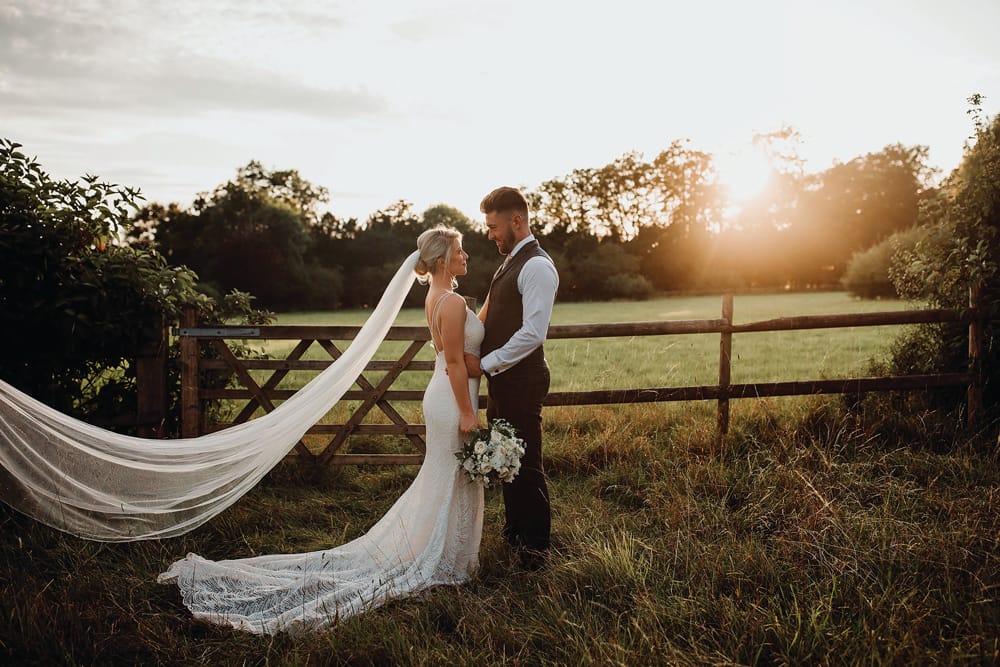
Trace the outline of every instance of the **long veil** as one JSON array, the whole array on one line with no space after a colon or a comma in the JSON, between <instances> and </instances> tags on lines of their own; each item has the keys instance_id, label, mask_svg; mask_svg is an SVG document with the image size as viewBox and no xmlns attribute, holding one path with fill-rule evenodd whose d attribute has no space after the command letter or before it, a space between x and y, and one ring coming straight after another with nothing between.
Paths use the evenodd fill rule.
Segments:
<instances>
[{"instance_id":1,"label":"long veil","mask_svg":"<svg viewBox=\"0 0 1000 667\"><path fill-rule=\"evenodd\" d=\"M418 252L409 255L391 280L380 301L346 352L313 380L270 413L232 428L195 438L159 440L125 436L84 423L52 409L0 380L0 499L11 507L52 527L88 539L107 542L133 541L176 536L198 527L237 501L289 452L308 429L334 406L352 385L383 341L412 285Z\"/></svg>"}]
</instances>

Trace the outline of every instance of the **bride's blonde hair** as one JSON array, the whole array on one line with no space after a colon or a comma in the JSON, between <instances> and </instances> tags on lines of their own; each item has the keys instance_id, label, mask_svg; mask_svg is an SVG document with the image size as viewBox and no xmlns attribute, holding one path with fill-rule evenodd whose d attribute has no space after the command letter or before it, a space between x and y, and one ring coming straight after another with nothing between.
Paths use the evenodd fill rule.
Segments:
<instances>
[{"instance_id":1,"label":"bride's blonde hair","mask_svg":"<svg viewBox=\"0 0 1000 667\"><path fill-rule=\"evenodd\" d=\"M440 225L422 232L417 240L417 248L420 254L414 270L418 276L418 281L425 285L429 282L430 276L436 272L438 260L443 260L446 266L450 261L455 238L461 241L462 235L457 229ZM458 284L453 276L452 283L453 288Z\"/></svg>"}]
</instances>

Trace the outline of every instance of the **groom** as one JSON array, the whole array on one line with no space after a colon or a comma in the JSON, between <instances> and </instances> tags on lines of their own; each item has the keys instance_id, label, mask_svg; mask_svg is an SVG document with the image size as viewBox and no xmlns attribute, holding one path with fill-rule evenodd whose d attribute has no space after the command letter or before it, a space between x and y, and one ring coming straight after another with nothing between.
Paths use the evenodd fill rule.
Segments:
<instances>
[{"instance_id":1,"label":"groom","mask_svg":"<svg viewBox=\"0 0 1000 667\"><path fill-rule=\"evenodd\" d=\"M520 472L513 482L502 484L505 509L504 537L509 545L517 550L523 566L531 570L540 567L550 543L550 504L542 466L541 406L549 388L550 376L542 346L547 334L559 278L552 260L541 248L530 231L528 205L522 194L514 188L501 187L488 194L479 205L485 216L489 239L495 242L505 260L494 276L485 302L479 316L485 326L480 359L468 357L472 372L481 371L488 376L487 420L504 419L513 426L526 444Z\"/></svg>"}]
</instances>

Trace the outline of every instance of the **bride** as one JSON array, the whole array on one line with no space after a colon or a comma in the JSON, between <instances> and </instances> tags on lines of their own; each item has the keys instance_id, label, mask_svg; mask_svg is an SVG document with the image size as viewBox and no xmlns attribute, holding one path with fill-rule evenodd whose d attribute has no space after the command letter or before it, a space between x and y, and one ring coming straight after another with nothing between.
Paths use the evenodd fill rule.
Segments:
<instances>
[{"instance_id":1,"label":"bride","mask_svg":"<svg viewBox=\"0 0 1000 667\"><path fill-rule=\"evenodd\" d=\"M437 585L462 583L471 577L478 567L478 552L482 533L483 488L463 477L453 454L460 449L462 436L481 427L477 414L479 378L468 376L464 353L478 354L484 331L482 323L454 291L457 276L466 274L468 256L463 250L459 231L439 226L420 234L415 272L429 287L425 300L425 313L436 353L434 372L424 394L423 409L426 425L426 454L422 467L409 488L366 534L336 548L303 554L262 556L236 560L210 561L192 554L170 566L157 580L176 583L187 606L197 618L256 633L292 632L324 627L398 597L411 595Z\"/></svg>"},{"instance_id":2,"label":"bride","mask_svg":"<svg viewBox=\"0 0 1000 667\"><path fill-rule=\"evenodd\" d=\"M423 401L428 440L424 464L408 490L367 534L339 547L319 552L214 562L192 555L172 565L158 580L177 584L187 605L197 617L262 634L325 626L394 598L439 585L463 582L475 572L482 528L483 488L462 478L455 456L463 434L477 427L478 377L469 377L463 353L478 355L484 327L453 291L456 277L466 273L466 259L457 230L437 227L420 235L416 250L402 264L351 345L329 367L269 413L239 425L195 438L164 440L138 438L105 430L62 414L0 380L0 501L42 523L85 539L108 542L160 539L184 534L212 519L252 489L354 384L384 340L416 278L430 285L426 298L426 316L437 353L434 372Z\"/></svg>"}]
</instances>

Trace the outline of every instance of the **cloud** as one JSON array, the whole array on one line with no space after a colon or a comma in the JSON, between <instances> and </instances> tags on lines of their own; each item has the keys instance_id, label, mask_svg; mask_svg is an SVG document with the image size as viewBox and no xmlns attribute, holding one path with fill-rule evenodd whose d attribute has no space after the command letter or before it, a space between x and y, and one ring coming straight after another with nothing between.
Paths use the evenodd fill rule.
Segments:
<instances>
[{"instance_id":1,"label":"cloud","mask_svg":"<svg viewBox=\"0 0 1000 667\"><path fill-rule=\"evenodd\" d=\"M84 75L92 70L94 63L100 60L100 53L108 45L130 40L129 31L109 21L98 21L92 14L68 12L46 14L44 5L31 5L31 9L23 9L14 4L0 6L0 71L5 75L64 78Z\"/></svg>"},{"instance_id":2,"label":"cloud","mask_svg":"<svg viewBox=\"0 0 1000 667\"><path fill-rule=\"evenodd\" d=\"M388 24L390 31L404 41L416 43L428 43L437 40L452 42L471 32L479 31L488 26L496 26L498 21L502 20L504 12L498 8L487 6L475 6L464 3L447 2L438 6L422 4L403 3L399 11L409 13L418 10L409 17L391 20Z\"/></svg>"},{"instance_id":3,"label":"cloud","mask_svg":"<svg viewBox=\"0 0 1000 667\"><path fill-rule=\"evenodd\" d=\"M421 16L393 22L390 26L391 30L399 37L407 41L414 42L418 42L427 41L432 39L443 31L439 23L430 16Z\"/></svg>"},{"instance_id":4,"label":"cloud","mask_svg":"<svg viewBox=\"0 0 1000 667\"><path fill-rule=\"evenodd\" d=\"M241 60L239 52L232 55L205 53L213 44L205 38L211 33L214 17L201 15L199 21L176 30L154 30L158 20L170 21L170 17L157 16L156 9L147 7L142 14L120 14L111 9L99 12L42 4L0 5L0 100L8 112L52 116L70 111L157 114L195 114L209 112L283 112L337 119L385 114L388 100L360 85L327 86L307 83L293 75ZM240 15L240 23L250 35L283 30L337 30L345 24L341 18L304 10L280 11L265 7Z\"/></svg>"},{"instance_id":5,"label":"cloud","mask_svg":"<svg viewBox=\"0 0 1000 667\"><path fill-rule=\"evenodd\" d=\"M274 73L205 58L185 58L153 68L148 72L112 69L93 79L75 79L65 76L38 78L11 77L5 83L2 99L5 107L41 115L58 115L70 110L82 112L99 111L156 115L181 113L194 114L219 111L239 113L262 112L285 112L328 118L343 118L383 114L389 109L384 98L361 87L328 89L312 87Z\"/></svg>"}]
</instances>

